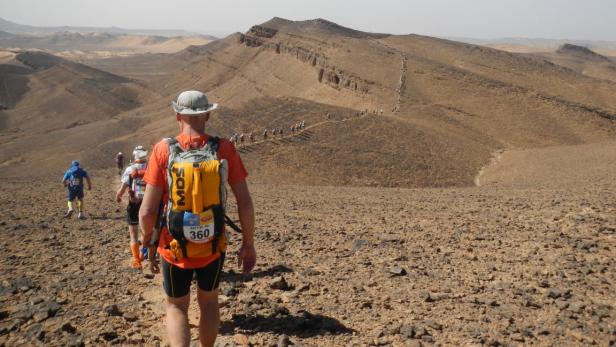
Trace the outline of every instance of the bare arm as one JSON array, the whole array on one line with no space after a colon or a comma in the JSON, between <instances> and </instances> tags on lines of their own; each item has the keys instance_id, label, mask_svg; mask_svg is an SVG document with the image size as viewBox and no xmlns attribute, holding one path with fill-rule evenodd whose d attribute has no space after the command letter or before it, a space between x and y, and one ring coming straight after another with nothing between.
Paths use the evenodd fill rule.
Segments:
<instances>
[{"instance_id":1,"label":"bare arm","mask_svg":"<svg viewBox=\"0 0 616 347\"><path fill-rule=\"evenodd\" d=\"M139 212L139 219L140 225L143 235L142 245L148 247L149 251L150 270L154 273L158 273L160 270L155 254L157 245L151 243L159 241L153 238L153 233L163 192L163 188L157 186L147 185L146 189Z\"/></svg>"},{"instance_id":2,"label":"bare arm","mask_svg":"<svg viewBox=\"0 0 616 347\"><path fill-rule=\"evenodd\" d=\"M243 237L242 238L242 244L238 254L238 265L243 267L243 272L248 273L252 270L256 262L256 251L254 245L254 235L255 223L254 208L248 187L246 181L242 181L231 186L237 202L238 210Z\"/></svg>"},{"instance_id":3,"label":"bare arm","mask_svg":"<svg viewBox=\"0 0 616 347\"><path fill-rule=\"evenodd\" d=\"M162 198L163 188L157 186L147 185L146 189L139 212L139 220L143 235L143 245L150 246L153 231L156 222L159 206Z\"/></svg>"},{"instance_id":4,"label":"bare arm","mask_svg":"<svg viewBox=\"0 0 616 347\"><path fill-rule=\"evenodd\" d=\"M88 190L91 190L92 188L92 184L91 180L89 176L86 176L86 180L88 185Z\"/></svg>"},{"instance_id":5,"label":"bare arm","mask_svg":"<svg viewBox=\"0 0 616 347\"><path fill-rule=\"evenodd\" d=\"M126 191L129 187L126 183L122 183L121 187L119 189L116 194L116 201L121 203L122 197Z\"/></svg>"}]
</instances>

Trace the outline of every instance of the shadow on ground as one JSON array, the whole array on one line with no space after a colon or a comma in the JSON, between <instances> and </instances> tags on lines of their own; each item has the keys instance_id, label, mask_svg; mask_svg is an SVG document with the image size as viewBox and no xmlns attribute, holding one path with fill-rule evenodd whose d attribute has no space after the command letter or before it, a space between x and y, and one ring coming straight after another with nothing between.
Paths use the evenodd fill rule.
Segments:
<instances>
[{"instance_id":1,"label":"shadow on ground","mask_svg":"<svg viewBox=\"0 0 616 347\"><path fill-rule=\"evenodd\" d=\"M242 282L249 281L255 278L259 278L273 276L284 273L289 273L294 271L292 269L284 265L277 265L265 270L252 272L251 274L246 275L239 273L237 273L232 269L227 272L223 272L221 275L221 281L226 282Z\"/></svg>"},{"instance_id":2,"label":"shadow on ground","mask_svg":"<svg viewBox=\"0 0 616 347\"><path fill-rule=\"evenodd\" d=\"M233 334L235 328L253 333L260 332L269 332L277 334L285 334L305 338L330 334L336 335L343 334L349 334L355 332L353 329L348 328L336 319L322 315L317 315L302 310L296 315L281 313L272 314L268 316L258 315L250 315L242 314L233 316L231 321L224 322L221 327L221 334Z\"/></svg>"}]
</instances>

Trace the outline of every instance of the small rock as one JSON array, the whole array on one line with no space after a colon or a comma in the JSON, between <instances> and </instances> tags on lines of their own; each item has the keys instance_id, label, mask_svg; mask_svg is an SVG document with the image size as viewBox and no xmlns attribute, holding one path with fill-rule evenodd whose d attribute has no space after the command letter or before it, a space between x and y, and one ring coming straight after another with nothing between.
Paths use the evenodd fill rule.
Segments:
<instances>
[{"instance_id":1,"label":"small rock","mask_svg":"<svg viewBox=\"0 0 616 347\"><path fill-rule=\"evenodd\" d=\"M434 342L434 340L432 336L428 335L423 335L422 337L421 335L421 340L426 342L430 343Z\"/></svg>"},{"instance_id":2,"label":"small rock","mask_svg":"<svg viewBox=\"0 0 616 347\"><path fill-rule=\"evenodd\" d=\"M547 295L549 298L556 299L561 297L562 296L562 292L559 289L555 288L550 288L548 291Z\"/></svg>"},{"instance_id":3,"label":"small rock","mask_svg":"<svg viewBox=\"0 0 616 347\"><path fill-rule=\"evenodd\" d=\"M442 324L439 323L433 320L428 320L430 321L426 321L426 325L429 327L439 331L442 331L443 327Z\"/></svg>"},{"instance_id":4,"label":"small rock","mask_svg":"<svg viewBox=\"0 0 616 347\"><path fill-rule=\"evenodd\" d=\"M41 340L42 341L45 337L45 331L42 325L37 323L38 324L34 324L27 330L26 335L27 336L33 339Z\"/></svg>"},{"instance_id":5,"label":"small rock","mask_svg":"<svg viewBox=\"0 0 616 347\"><path fill-rule=\"evenodd\" d=\"M352 253L355 253L365 245L368 244L368 241L363 239L358 239L353 242L353 244L351 250Z\"/></svg>"},{"instance_id":6,"label":"small rock","mask_svg":"<svg viewBox=\"0 0 616 347\"><path fill-rule=\"evenodd\" d=\"M415 337L415 327L411 325L405 324L404 324L400 327L399 331L400 335L405 338L407 339L411 339Z\"/></svg>"},{"instance_id":7,"label":"small rock","mask_svg":"<svg viewBox=\"0 0 616 347\"><path fill-rule=\"evenodd\" d=\"M10 332L18 329L19 327L19 323L16 321L12 321L14 322L9 322L4 324L0 324L0 336L2 336L9 333Z\"/></svg>"},{"instance_id":8,"label":"small rock","mask_svg":"<svg viewBox=\"0 0 616 347\"><path fill-rule=\"evenodd\" d=\"M286 291L292 289L287 282L283 276L279 276L274 278L270 281L270 288L273 289Z\"/></svg>"},{"instance_id":9,"label":"small rock","mask_svg":"<svg viewBox=\"0 0 616 347\"><path fill-rule=\"evenodd\" d=\"M219 295L218 298L218 303L219 307L226 307L229 303L229 297L225 295Z\"/></svg>"},{"instance_id":10,"label":"small rock","mask_svg":"<svg viewBox=\"0 0 616 347\"><path fill-rule=\"evenodd\" d=\"M129 340L130 342L135 344L139 344L144 342L144 339L142 335L138 333L132 335Z\"/></svg>"},{"instance_id":11,"label":"small rock","mask_svg":"<svg viewBox=\"0 0 616 347\"><path fill-rule=\"evenodd\" d=\"M392 276L392 277L399 276L403 276L407 274L407 271L403 268L399 266L393 266L389 271Z\"/></svg>"},{"instance_id":12,"label":"small rock","mask_svg":"<svg viewBox=\"0 0 616 347\"><path fill-rule=\"evenodd\" d=\"M138 316L132 313L127 313L123 315L124 319L129 322L134 322L138 320Z\"/></svg>"},{"instance_id":13,"label":"small rock","mask_svg":"<svg viewBox=\"0 0 616 347\"><path fill-rule=\"evenodd\" d=\"M416 338L420 338L425 335L430 335L428 331L424 328L422 327L419 327L415 328L415 336Z\"/></svg>"},{"instance_id":14,"label":"small rock","mask_svg":"<svg viewBox=\"0 0 616 347\"><path fill-rule=\"evenodd\" d=\"M29 303L34 306L35 305L40 303L44 301L44 297L38 296L37 296L30 299Z\"/></svg>"},{"instance_id":15,"label":"small rock","mask_svg":"<svg viewBox=\"0 0 616 347\"><path fill-rule=\"evenodd\" d=\"M84 347L85 345L84 341L83 341L82 337L78 336L76 336L69 338L66 342L66 346L69 347Z\"/></svg>"},{"instance_id":16,"label":"small rock","mask_svg":"<svg viewBox=\"0 0 616 347\"><path fill-rule=\"evenodd\" d=\"M400 330L402 326L402 324L398 322L392 322L394 323L390 323L386 328L386 330L387 334L392 335L400 334Z\"/></svg>"},{"instance_id":17,"label":"small rock","mask_svg":"<svg viewBox=\"0 0 616 347\"><path fill-rule=\"evenodd\" d=\"M249 346L249 340L247 336L243 334L235 334L233 337L233 342L237 345L245 347L245 346Z\"/></svg>"},{"instance_id":18,"label":"small rock","mask_svg":"<svg viewBox=\"0 0 616 347\"><path fill-rule=\"evenodd\" d=\"M47 319L50 315L48 310L41 310L43 311L36 312L33 316L33 320L38 323L39 322L41 322Z\"/></svg>"},{"instance_id":19,"label":"small rock","mask_svg":"<svg viewBox=\"0 0 616 347\"><path fill-rule=\"evenodd\" d=\"M225 296L229 297L233 297L236 296L239 292L237 288L230 286L226 286L222 288L221 289L220 293Z\"/></svg>"},{"instance_id":20,"label":"small rock","mask_svg":"<svg viewBox=\"0 0 616 347\"><path fill-rule=\"evenodd\" d=\"M105 330L98 335L104 339L104 340L109 341L115 340L118 336L117 332L114 330Z\"/></svg>"},{"instance_id":21,"label":"small rock","mask_svg":"<svg viewBox=\"0 0 616 347\"><path fill-rule=\"evenodd\" d=\"M280 297L283 303L290 303L296 300L297 298L297 294L293 292L283 292Z\"/></svg>"},{"instance_id":22,"label":"small rock","mask_svg":"<svg viewBox=\"0 0 616 347\"><path fill-rule=\"evenodd\" d=\"M543 288L547 288L551 286L550 285L548 281L546 280L542 280L544 281L539 282L539 287Z\"/></svg>"},{"instance_id":23,"label":"small rock","mask_svg":"<svg viewBox=\"0 0 616 347\"><path fill-rule=\"evenodd\" d=\"M291 345L291 342L288 335L283 334L278 338L277 347L287 347Z\"/></svg>"},{"instance_id":24,"label":"small rock","mask_svg":"<svg viewBox=\"0 0 616 347\"><path fill-rule=\"evenodd\" d=\"M576 301L577 302L573 302L568 305L568 310L574 313L578 314L582 313L584 309L586 306L584 303Z\"/></svg>"},{"instance_id":25,"label":"small rock","mask_svg":"<svg viewBox=\"0 0 616 347\"><path fill-rule=\"evenodd\" d=\"M374 304L370 301L363 301L359 306L360 309L371 309L373 305Z\"/></svg>"},{"instance_id":26,"label":"small rock","mask_svg":"<svg viewBox=\"0 0 616 347\"><path fill-rule=\"evenodd\" d=\"M105 307L104 310L109 316L121 316L122 314L122 312L121 312L116 304L112 304ZM109 339L108 341L110 341Z\"/></svg>"},{"instance_id":27,"label":"small rock","mask_svg":"<svg viewBox=\"0 0 616 347\"><path fill-rule=\"evenodd\" d=\"M542 305L538 303L531 299L527 299L529 300L526 300L525 305L526 307L541 308L542 306Z\"/></svg>"},{"instance_id":28,"label":"small rock","mask_svg":"<svg viewBox=\"0 0 616 347\"><path fill-rule=\"evenodd\" d=\"M312 269L308 269L303 272L306 276L316 276L321 275L321 272L317 271L319 270Z\"/></svg>"},{"instance_id":29,"label":"small rock","mask_svg":"<svg viewBox=\"0 0 616 347\"><path fill-rule=\"evenodd\" d=\"M560 309L562 310L566 309L569 305L569 303L567 301L558 299L560 300L558 300L555 301L555 305Z\"/></svg>"},{"instance_id":30,"label":"small rock","mask_svg":"<svg viewBox=\"0 0 616 347\"><path fill-rule=\"evenodd\" d=\"M540 335L546 336L551 334L550 330L545 328L541 329L538 333Z\"/></svg>"},{"instance_id":31,"label":"small rock","mask_svg":"<svg viewBox=\"0 0 616 347\"><path fill-rule=\"evenodd\" d=\"M77 330L76 328L72 326L70 322L66 322L61 326L61 330L68 333L73 334L75 334Z\"/></svg>"}]
</instances>

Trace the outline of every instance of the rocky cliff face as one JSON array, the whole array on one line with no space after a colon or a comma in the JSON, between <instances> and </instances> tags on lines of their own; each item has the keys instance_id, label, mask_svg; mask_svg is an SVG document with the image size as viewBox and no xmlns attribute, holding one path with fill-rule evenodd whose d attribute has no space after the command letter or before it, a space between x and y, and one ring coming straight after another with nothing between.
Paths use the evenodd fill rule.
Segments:
<instances>
[{"instance_id":1,"label":"rocky cliff face","mask_svg":"<svg viewBox=\"0 0 616 347\"><path fill-rule=\"evenodd\" d=\"M257 25L255 25L245 34L241 34L239 38L239 42L249 47L259 47L266 43L266 40L274 37L278 31L277 30Z\"/></svg>"},{"instance_id":2,"label":"rocky cliff face","mask_svg":"<svg viewBox=\"0 0 616 347\"><path fill-rule=\"evenodd\" d=\"M307 48L275 41L270 39L275 37L278 32L278 30L256 25L251 28L247 33L239 35L238 42L248 47L259 47L263 49L274 51L278 54L283 54L291 56L300 61L310 65L315 68L316 76L320 83L324 83L336 89L343 88L359 94L368 94L370 89L368 86L374 83L348 73L340 69L321 53L319 53Z\"/></svg>"}]
</instances>

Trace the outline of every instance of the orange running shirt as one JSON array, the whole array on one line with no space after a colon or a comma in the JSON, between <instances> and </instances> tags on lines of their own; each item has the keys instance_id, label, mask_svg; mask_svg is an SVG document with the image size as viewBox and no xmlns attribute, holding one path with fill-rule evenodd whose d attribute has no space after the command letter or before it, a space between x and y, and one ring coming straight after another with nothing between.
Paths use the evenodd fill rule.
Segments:
<instances>
[{"instance_id":1,"label":"orange running shirt","mask_svg":"<svg viewBox=\"0 0 616 347\"><path fill-rule=\"evenodd\" d=\"M165 140L162 140L154 146L143 180L149 185L163 187L163 204L167 204L168 195L167 168L169 156L169 146ZM230 186L241 182L245 180L248 174L244 166L238 153L232 143L227 139L221 138L218 150L218 158L227 160L228 164L228 182ZM217 259L219 255L213 255L209 257L201 259L194 259L184 258L178 262L174 260L168 249L170 243L173 239L165 225L161 231L158 247L158 253L168 262L181 268L188 269L200 268L205 266ZM183 149L193 148L200 148L206 143L208 136L180 134L176 138Z\"/></svg>"}]
</instances>

